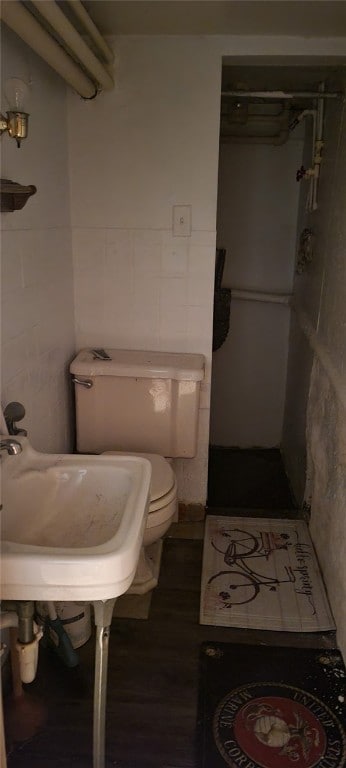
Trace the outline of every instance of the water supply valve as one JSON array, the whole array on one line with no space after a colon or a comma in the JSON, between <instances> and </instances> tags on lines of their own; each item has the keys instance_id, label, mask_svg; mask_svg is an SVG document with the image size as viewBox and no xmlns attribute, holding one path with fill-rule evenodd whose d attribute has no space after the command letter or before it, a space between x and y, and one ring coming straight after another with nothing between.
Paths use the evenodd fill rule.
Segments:
<instances>
[{"instance_id":1,"label":"water supply valve","mask_svg":"<svg viewBox=\"0 0 346 768\"><path fill-rule=\"evenodd\" d=\"M297 170L296 175L296 181L299 182L302 180L310 179L316 176L316 174L315 169L312 168L306 169L303 165Z\"/></svg>"},{"instance_id":2,"label":"water supply valve","mask_svg":"<svg viewBox=\"0 0 346 768\"><path fill-rule=\"evenodd\" d=\"M302 180L305 176L306 169L305 169L303 165L297 170L296 175L296 181L298 182Z\"/></svg>"},{"instance_id":3,"label":"water supply valve","mask_svg":"<svg viewBox=\"0 0 346 768\"><path fill-rule=\"evenodd\" d=\"M27 436L27 430L16 427L16 422L21 421L25 416L25 410L24 406L20 403L13 401L6 406L4 410L4 415L9 435L16 435Z\"/></svg>"}]
</instances>

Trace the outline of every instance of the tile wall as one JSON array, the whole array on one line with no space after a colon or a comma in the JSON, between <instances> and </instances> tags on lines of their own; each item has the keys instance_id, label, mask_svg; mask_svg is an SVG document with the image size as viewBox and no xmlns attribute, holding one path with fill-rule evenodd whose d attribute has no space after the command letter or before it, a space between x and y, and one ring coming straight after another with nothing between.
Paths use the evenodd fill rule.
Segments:
<instances>
[{"instance_id":1,"label":"tile wall","mask_svg":"<svg viewBox=\"0 0 346 768\"><path fill-rule=\"evenodd\" d=\"M307 217L303 208L300 225L310 227L313 234L313 256L305 271L295 277L294 323L292 323L283 450L293 488L300 500L305 500L311 507L310 529L337 627L338 644L346 656L346 631L345 616L346 594L345 500L346 494L346 349L345 339L346 319L346 184L346 108L343 100L333 100L325 106L323 159L321 164L317 210ZM337 90L346 90L345 76L341 72ZM302 436L302 421L306 428Z\"/></svg>"},{"instance_id":2,"label":"tile wall","mask_svg":"<svg viewBox=\"0 0 346 768\"><path fill-rule=\"evenodd\" d=\"M1 214L1 313L2 327L1 350L1 403L3 408L11 401L22 402L26 410L26 416L21 425L27 429L30 441L36 449L46 451L70 450L72 444L70 433L70 392L67 368L75 349L74 336L72 255L69 200L67 138L66 125L66 91L64 82L7 28L1 29L2 87L8 77L20 77L30 84L30 100L28 106L30 112L28 137L18 150L15 141L5 134L1 140L2 158L2 176L25 185L32 184L38 189L22 210Z\"/></svg>"},{"instance_id":3,"label":"tile wall","mask_svg":"<svg viewBox=\"0 0 346 768\"><path fill-rule=\"evenodd\" d=\"M196 458L188 460L176 460L180 501L204 503L206 494L210 388L210 374L212 311L212 289L214 277L215 232L192 232L191 237L175 237L167 230L82 229L75 228L73 233L74 293L77 347L93 346L203 353L206 359L205 379L202 383L199 425L199 446Z\"/></svg>"},{"instance_id":4,"label":"tile wall","mask_svg":"<svg viewBox=\"0 0 346 768\"><path fill-rule=\"evenodd\" d=\"M7 230L2 232L2 406L14 400L23 403L26 410L26 417L22 423L28 431L30 440L36 449L51 452L66 450L70 445L70 413L67 370L66 366L74 350L72 298L72 272L70 252L70 231L61 229Z\"/></svg>"},{"instance_id":5,"label":"tile wall","mask_svg":"<svg viewBox=\"0 0 346 768\"><path fill-rule=\"evenodd\" d=\"M221 67L221 56L199 36L140 36L119 36L112 41L116 59L116 84L113 91L101 94L97 101L84 102L68 94L68 121L70 164L71 214L73 233L76 338L78 347L97 345L122 348L203 353L206 359L206 378L203 384L199 424L199 449L196 458L176 461L179 500L186 503L204 503L206 499L214 272ZM192 236L172 237L172 212L175 205L191 205ZM107 126L107 136L100 136L100 126Z\"/></svg>"}]
</instances>

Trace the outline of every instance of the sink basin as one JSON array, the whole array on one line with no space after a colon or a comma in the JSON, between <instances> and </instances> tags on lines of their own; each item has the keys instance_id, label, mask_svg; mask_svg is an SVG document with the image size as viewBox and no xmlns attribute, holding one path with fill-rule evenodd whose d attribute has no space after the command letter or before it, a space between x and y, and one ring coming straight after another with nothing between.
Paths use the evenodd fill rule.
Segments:
<instances>
[{"instance_id":1,"label":"sink basin","mask_svg":"<svg viewBox=\"0 0 346 768\"><path fill-rule=\"evenodd\" d=\"M6 451L1 452L2 511L1 552L1 597L5 600L104 600L118 596L128 589L135 574L148 512L151 465L145 458L123 455L102 455L44 454L34 450L27 438L18 437L23 451L17 455L8 455Z\"/></svg>"}]
</instances>

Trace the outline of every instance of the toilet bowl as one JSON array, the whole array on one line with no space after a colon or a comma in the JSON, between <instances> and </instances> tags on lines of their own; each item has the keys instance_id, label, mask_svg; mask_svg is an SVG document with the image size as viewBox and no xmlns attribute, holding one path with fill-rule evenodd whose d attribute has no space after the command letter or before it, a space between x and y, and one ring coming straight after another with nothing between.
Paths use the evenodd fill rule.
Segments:
<instances>
[{"instance_id":1,"label":"toilet bowl","mask_svg":"<svg viewBox=\"0 0 346 768\"><path fill-rule=\"evenodd\" d=\"M163 457L157 454L131 452L131 455L142 457L150 461L152 470L149 509L137 570L132 584L127 593L144 594L157 586L160 567L162 548L162 538L169 528L172 522L177 519L177 481L170 463ZM104 454L112 455L122 454L122 451L108 451Z\"/></svg>"}]
</instances>

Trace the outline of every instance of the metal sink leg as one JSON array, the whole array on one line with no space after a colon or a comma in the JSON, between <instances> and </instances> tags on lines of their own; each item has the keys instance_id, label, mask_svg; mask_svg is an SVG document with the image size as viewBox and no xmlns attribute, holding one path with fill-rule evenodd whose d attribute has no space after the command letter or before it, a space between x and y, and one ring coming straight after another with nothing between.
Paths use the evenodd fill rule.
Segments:
<instances>
[{"instance_id":1,"label":"metal sink leg","mask_svg":"<svg viewBox=\"0 0 346 768\"><path fill-rule=\"evenodd\" d=\"M106 706L107 684L108 652L110 628L114 606L116 598L103 601L93 601L96 629L95 668L94 693L93 724L93 768L105 768L105 722Z\"/></svg>"}]
</instances>

